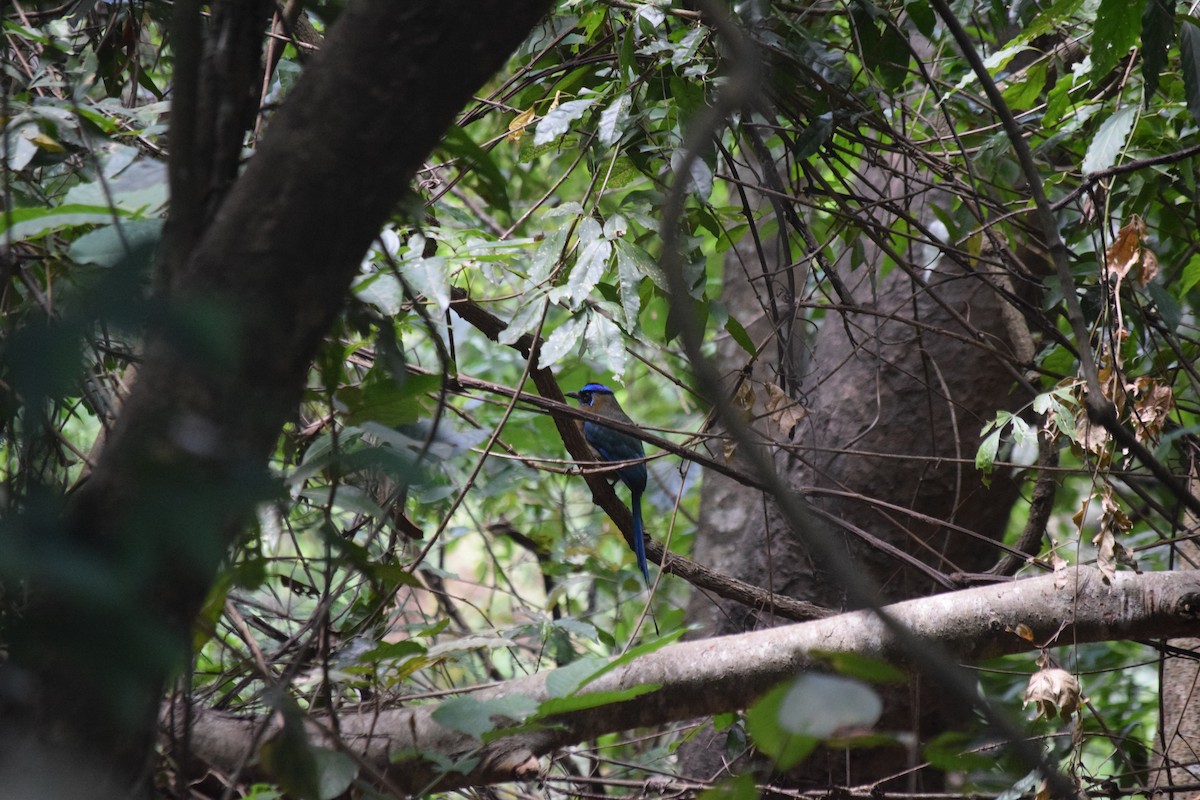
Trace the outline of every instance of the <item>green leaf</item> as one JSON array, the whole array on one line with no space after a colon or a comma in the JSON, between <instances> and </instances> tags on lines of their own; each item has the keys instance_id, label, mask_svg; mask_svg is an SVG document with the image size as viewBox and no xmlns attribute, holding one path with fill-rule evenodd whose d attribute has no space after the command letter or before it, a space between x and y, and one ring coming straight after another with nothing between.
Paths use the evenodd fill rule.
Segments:
<instances>
[{"instance_id":1,"label":"green leaf","mask_svg":"<svg viewBox=\"0 0 1200 800\"><path fill-rule=\"evenodd\" d=\"M753 774L748 772L722 781L715 786L702 792L697 796L697 800L756 800L759 796Z\"/></svg>"},{"instance_id":2,"label":"green leaf","mask_svg":"<svg viewBox=\"0 0 1200 800\"><path fill-rule=\"evenodd\" d=\"M69 257L78 263L88 263L108 267L115 267L122 264L131 268L142 269L149 267L162 234L163 220L159 219L127 220L126 222L106 226L87 233L75 240L68 252Z\"/></svg>"},{"instance_id":3,"label":"green leaf","mask_svg":"<svg viewBox=\"0 0 1200 800\"><path fill-rule=\"evenodd\" d=\"M357 775L357 767L354 761L345 753L314 745L312 753L317 772L318 790L317 797L321 800L333 800L345 793Z\"/></svg>"},{"instance_id":4,"label":"green leaf","mask_svg":"<svg viewBox=\"0 0 1200 800\"><path fill-rule=\"evenodd\" d=\"M552 671L546 676L546 690L552 698L564 697L573 693L594 677L600 670L606 667L608 662L604 659L597 656L592 656L579 659Z\"/></svg>"},{"instance_id":5,"label":"green leaf","mask_svg":"<svg viewBox=\"0 0 1200 800\"><path fill-rule=\"evenodd\" d=\"M569 131L572 122L582 117L595 101L595 97L565 102L547 113L538 123L532 144L536 147L548 144Z\"/></svg>"},{"instance_id":6,"label":"green leaf","mask_svg":"<svg viewBox=\"0 0 1200 800\"><path fill-rule=\"evenodd\" d=\"M614 144L621 139L625 131L625 124L628 117L628 111L632 101L629 94L621 94L607 107L601 112L597 132L598 141L602 144L608 146Z\"/></svg>"},{"instance_id":7,"label":"green leaf","mask_svg":"<svg viewBox=\"0 0 1200 800\"><path fill-rule=\"evenodd\" d=\"M1194 120L1200 123L1200 28L1188 18L1180 27L1180 46L1182 71L1188 110Z\"/></svg>"},{"instance_id":8,"label":"green leaf","mask_svg":"<svg viewBox=\"0 0 1200 800\"><path fill-rule=\"evenodd\" d=\"M731 337L745 352L751 356L756 356L757 352L754 342L741 324L733 316L729 316L725 323L724 328Z\"/></svg>"},{"instance_id":9,"label":"green leaf","mask_svg":"<svg viewBox=\"0 0 1200 800\"><path fill-rule=\"evenodd\" d=\"M623 375L628 360L622 332L613 321L601 313L589 312L585 336L586 349L589 355L606 363L610 372L615 375Z\"/></svg>"},{"instance_id":10,"label":"green leaf","mask_svg":"<svg viewBox=\"0 0 1200 800\"><path fill-rule=\"evenodd\" d=\"M1177 295L1181 298L1185 296L1190 290L1200 282L1200 255L1193 255L1183 269L1177 288Z\"/></svg>"},{"instance_id":11,"label":"green leaf","mask_svg":"<svg viewBox=\"0 0 1200 800\"><path fill-rule=\"evenodd\" d=\"M879 76L885 88L894 90L903 84L908 76L908 66L911 54L906 38L884 11L866 0L859 0L854 5L852 17L859 40L860 56L864 65Z\"/></svg>"},{"instance_id":12,"label":"green leaf","mask_svg":"<svg viewBox=\"0 0 1200 800\"><path fill-rule=\"evenodd\" d=\"M532 699L522 695L512 695L495 699L482 701L469 697L458 697L443 702L432 712L432 718L443 727L463 733L481 742L484 735L502 725L522 722L538 710L537 705Z\"/></svg>"},{"instance_id":13,"label":"green leaf","mask_svg":"<svg viewBox=\"0 0 1200 800\"><path fill-rule=\"evenodd\" d=\"M1160 75L1167 63L1169 49L1175 38L1175 27L1174 8L1177 0L1146 0L1142 17L1141 46L1145 104L1148 108L1154 94L1158 88Z\"/></svg>"},{"instance_id":14,"label":"green leaf","mask_svg":"<svg viewBox=\"0 0 1200 800\"><path fill-rule=\"evenodd\" d=\"M839 674L874 683L904 683L907 679L906 674L901 670L882 660L850 652L842 652L815 650L810 654Z\"/></svg>"},{"instance_id":15,"label":"green leaf","mask_svg":"<svg viewBox=\"0 0 1200 800\"><path fill-rule=\"evenodd\" d=\"M827 112L813 119L807 127L795 139L792 150L794 158L798 161L802 161L816 154L829 138L833 131L832 114Z\"/></svg>"},{"instance_id":16,"label":"green leaf","mask_svg":"<svg viewBox=\"0 0 1200 800\"><path fill-rule=\"evenodd\" d=\"M1097 81L1106 76L1136 43L1138 34L1141 28L1140 22L1141 12L1137 3L1130 0L1101 0L1094 23L1092 43L1092 80Z\"/></svg>"},{"instance_id":17,"label":"green leaf","mask_svg":"<svg viewBox=\"0 0 1200 800\"><path fill-rule=\"evenodd\" d=\"M282 728L273 738L262 745L259 752L261 763L268 774L289 793L310 800L320 800L322 785L315 748L309 743L304 728L301 711L294 700L279 693L275 695L272 705L280 712L283 722Z\"/></svg>"},{"instance_id":18,"label":"green leaf","mask_svg":"<svg viewBox=\"0 0 1200 800\"><path fill-rule=\"evenodd\" d=\"M983 441L977 452L975 462L976 469L984 473L990 473L993 468L999 445L1000 436L1003 431L1000 429L996 429L989 434Z\"/></svg>"},{"instance_id":19,"label":"green leaf","mask_svg":"<svg viewBox=\"0 0 1200 800\"><path fill-rule=\"evenodd\" d=\"M937 19L935 12L926 0L906 0L905 11L909 18L920 33L927 38L932 38L936 27Z\"/></svg>"},{"instance_id":20,"label":"green leaf","mask_svg":"<svg viewBox=\"0 0 1200 800\"><path fill-rule=\"evenodd\" d=\"M882 712L882 700L871 687L855 679L819 673L807 673L800 676L788 686L778 708L779 724L789 733L821 739L827 739L848 730L868 729L877 722Z\"/></svg>"},{"instance_id":21,"label":"green leaf","mask_svg":"<svg viewBox=\"0 0 1200 800\"><path fill-rule=\"evenodd\" d=\"M359 657L358 662L373 662L406 659L415 655L423 655L427 652L425 647L418 642L409 640L399 642L378 644Z\"/></svg>"},{"instance_id":22,"label":"green leaf","mask_svg":"<svg viewBox=\"0 0 1200 800\"><path fill-rule=\"evenodd\" d=\"M798 735L785 729L780 722L780 708L791 686L786 683L772 690L748 709L745 715L747 732L756 746L775 762L777 767L784 770L789 769L798 764L814 750L819 742L815 737Z\"/></svg>"},{"instance_id":23,"label":"green leaf","mask_svg":"<svg viewBox=\"0 0 1200 800\"><path fill-rule=\"evenodd\" d=\"M1124 106L1103 122L1089 146L1082 165L1084 175L1090 175L1103 171L1114 165L1121 152L1125 147L1139 111L1137 105L1129 104Z\"/></svg>"},{"instance_id":24,"label":"green leaf","mask_svg":"<svg viewBox=\"0 0 1200 800\"><path fill-rule=\"evenodd\" d=\"M75 227L111 223L116 218L127 215L123 211L102 206L68 204L51 208L16 208L8 215L0 214L0 237L7 237L14 241L35 239L59 231Z\"/></svg>"},{"instance_id":25,"label":"green leaf","mask_svg":"<svg viewBox=\"0 0 1200 800\"><path fill-rule=\"evenodd\" d=\"M978 752L970 751L978 749L980 743L966 733L954 731L948 731L935 736L924 749L925 758L936 768L944 772L958 772L967 773L992 767L995 763L994 758Z\"/></svg>"},{"instance_id":26,"label":"green leaf","mask_svg":"<svg viewBox=\"0 0 1200 800\"><path fill-rule=\"evenodd\" d=\"M1038 99L1045 84L1048 64L1044 61L1040 61L1029 66L1027 70L1019 74L1020 80L1014 80L1003 92L1003 97L1013 111L1025 111L1032 107Z\"/></svg>"},{"instance_id":27,"label":"green leaf","mask_svg":"<svg viewBox=\"0 0 1200 800\"><path fill-rule=\"evenodd\" d=\"M612 243L604 237L599 223L589 217L580 222L578 233L578 253L575 264L571 271L566 288L566 295L571 299L571 308L574 309L587 299L603 275L613 248Z\"/></svg>"},{"instance_id":28,"label":"green leaf","mask_svg":"<svg viewBox=\"0 0 1200 800\"><path fill-rule=\"evenodd\" d=\"M481 197L493 206L507 213L512 212L508 195L508 183L489 153L478 145L462 127L455 125L447 131L439 147L450 155L461 159L465 164L464 172L468 171L477 181L476 188Z\"/></svg>"},{"instance_id":29,"label":"green leaf","mask_svg":"<svg viewBox=\"0 0 1200 800\"><path fill-rule=\"evenodd\" d=\"M659 690L662 684L642 684L624 689L604 692L591 692L549 699L543 702L538 709L538 717L546 717L554 715L579 711L632 700L640 696Z\"/></svg>"},{"instance_id":30,"label":"green leaf","mask_svg":"<svg viewBox=\"0 0 1200 800\"><path fill-rule=\"evenodd\" d=\"M562 324L554 328L542 345L538 358L538 368L547 368L554 365L574 349L580 337L585 331L586 316L581 314L572 317Z\"/></svg>"},{"instance_id":31,"label":"green leaf","mask_svg":"<svg viewBox=\"0 0 1200 800\"><path fill-rule=\"evenodd\" d=\"M360 425L372 420L388 427L394 427L415 422L421 414L420 399L424 392L435 388L428 379L416 380L405 380L403 384L398 384L389 377L373 370L362 385L343 388L337 392L337 399L346 406L345 424Z\"/></svg>"}]
</instances>

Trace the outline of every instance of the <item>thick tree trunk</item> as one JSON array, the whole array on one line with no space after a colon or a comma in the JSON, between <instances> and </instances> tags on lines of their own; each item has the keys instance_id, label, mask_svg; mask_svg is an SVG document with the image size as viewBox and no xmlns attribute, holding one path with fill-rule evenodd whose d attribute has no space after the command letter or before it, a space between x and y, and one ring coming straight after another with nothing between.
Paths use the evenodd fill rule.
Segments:
<instances>
[{"instance_id":1,"label":"thick tree trunk","mask_svg":"<svg viewBox=\"0 0 1200 800\"><path fill-rule=\"evenodd\" d=\"M1157 741L1162 747L1150 787L1163 792L1170 787L1200 784L1200 637L1169 639L1167 643L1172 650L1164 656L1161 674L1161 713ZM1176 544L1176 569L1200 570L1200 547L1195 540L1186 540ZM1193 461L1189 489L1194 495L1200 486L1197 476L1200 466ZM1200 800L1200 792L1193 789L1173 796L1178 800ZM1193 514L1186 514L1183 531L1196 531L1198 521Z\"/></svg>"},{"instance_id":2,"label":"thick tree trunk","mask_svg":"<svg viewBox=\"0 0 1200 800\"><path fill-rule=\"evenodd\" d=\"M343 12L322 50L272 120L268 134L204 231L181 257L167 259L160 296L168 322L150 334L138 380L93 474L74 502L67 533L55 524L26 519L31 547L61 548L64 573L32 586L35 600L11 639L11 658L0 676L0 751L24 755L0 762L0 788L22 777L34 797L80 796L71 781L82 775L93 797L144 794L159 697L167 677L184 665L192 624L220 560L257 502L272 491L265 464L284 422L294 413L317 345L339 310L364 253L422 162L457 112L512 51L550 5L549 0L398 3L393 0L355 0Z\"/></svg>"},{"instance_id":3,"label":"thick tree trunk","mask_svg":"<svg viewBox=\"0 0 1200 800\"><path fill-rule=\"evenodd\" d=\"M763 435L774 443L776 467L840 537L846 556L892 601L952 588L954 573L981 571L997 561L998 551L986 542L1002 537L1019 487L1006 471L997 471L987 487L973 465L982 425L1001 409L1014 409L1032 398L1020 390L1012 366L1032 356L1028 332L990 277L941 258L908 274L897 267L881 279L882 252L868 243L865 263L851 271L848 254L836 268L843 285L843 307L828 310L816 336L807 341L802 324L786 350L774 349L756 362L751 376ZM852 605L844 589L813 559L762 493L706 473L696 559L782 593L834 608ZM760 274L779 275L785 267L767 247L760 253L743 244L728 257L724 301L758 341L767 341L774 323L764 310L765 295ZM823 785L863 784L903 771L911 754L893 749L820 753L797 770L798 781ZM919 743L927 731L941 731L964 708L961 702L923 692L919 680L893 698L881 729L911 732ZM697 595L690 606L690 619L716 635L775 623L768 609L753 613ZM765 384L779 383L797 353L808 362L800 389L791 398L807 415L790 431L772 423ZM884 178L877 183L879 207L905 208L918 218L930 198ZM690 768L707 775L719 769L724 736L689 751ZM721 349L722 366L728 375L744 374L746 354L730 344ZM864 222L888 231L883 212L867 212L878 217Z\"/></svg>"}]
</instances>

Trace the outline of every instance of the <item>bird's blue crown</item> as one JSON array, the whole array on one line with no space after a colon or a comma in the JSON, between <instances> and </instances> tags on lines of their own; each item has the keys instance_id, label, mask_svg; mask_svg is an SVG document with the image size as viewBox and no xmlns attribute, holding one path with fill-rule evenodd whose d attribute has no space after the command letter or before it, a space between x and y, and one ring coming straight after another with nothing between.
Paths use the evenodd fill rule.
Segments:
<instances>
[{"instance_id":1,"label":"bird's blue crown","mask_svg":"<svg viewBox=\"0 0 1200 800\"><path fill-rule=\"evenodd\" d=\"M613 391L608 387L604 385L596 383L588 383L579 391L584 392L589 392L595 394L613 394Z\"/></svg>"}]
</instances>

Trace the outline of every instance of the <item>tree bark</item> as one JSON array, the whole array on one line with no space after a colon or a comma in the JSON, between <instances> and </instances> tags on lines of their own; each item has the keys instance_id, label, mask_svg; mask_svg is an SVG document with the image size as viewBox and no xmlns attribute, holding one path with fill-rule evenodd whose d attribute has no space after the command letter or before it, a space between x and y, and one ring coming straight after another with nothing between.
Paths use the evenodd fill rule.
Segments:
<instances>
[{"instance_id":1,"label":"tree bark","mask_svg":"<svg viewBox=\"0 0 1200 800\"><path fill-rule=\"evenodd\" d=\"M267 459L284 424L294 413L319 344L341 306L362 258L412 177L456 113L549 8L549 0L448 0L432 3L356 0L343 11L327 41L276 115L256 154L188 253L166 260L158 297L157 326L148 335L140 374L95 470L72 504L65 531L29 518L31 547L62 548L72 585L33 584L34 603L11 637L11 656L0 681L0 751L26 753L23 761L0 763L0 787L29 777L29 764L44 763L42 796L70 795L62 776L87 774L95 796L130 796L146 792L157 707L165 680L184 664L192 625L222 557L259 501L275 492L267 476Z\"/></svg>"},{"instance_id":2,"label":"tree bark","mask_svg":"<svg viewBox=\"0 0 1200 800\"><path fill-rule=\"evenodd\" d=\"M839 304L828 310L815 337L796 323L793 339L770 348L747 369L745 353L728 342L718 353L731 383L747 377L757 399L752 414L780 472L839 536L844 556L892 601L954 588L959 573L980 572L996 561L1000 552L988 543L1002 537L1019 488L1009 471L997 469L988 486L972 465L982 425L1002 409L1012 411L1033 398L1020 385L1016 367L1033 356L1027 328L1002 291L1004 279L937 254L886 253L887 233L898 219L931 216L928 206L943 199L935 192L910 186L903 162L870 171L862 181L856 229L866 243L856 264L849 249L828 269L840 284ZM716 474L705 473L696 559L734 576L779 593L837 609L854 602L794 535L769 498ZM769 341L781 314L766 302L765 280L786 273L791 259L778 247L753 248L748 243L731 250L726 263L725 302L757 341ZM908 756L871 751L826 753L809 759L796 773L797 781L831 785L866 783L907 769ZM960 701L922 690L919 677L907 690L890 697L886 728L912 731L917 742L928 732L944 730L964 711ZM688 617L718 635L777 622L769 609L754 613L696 595ZM787 396L800 422L780 426L767 401L789 372L803 375L802 385ZM721 768L723 742L699 740L688 748L689 768L706 775ZM910 265L879 277L886 255Z\"/></svg>"}]
</instances>

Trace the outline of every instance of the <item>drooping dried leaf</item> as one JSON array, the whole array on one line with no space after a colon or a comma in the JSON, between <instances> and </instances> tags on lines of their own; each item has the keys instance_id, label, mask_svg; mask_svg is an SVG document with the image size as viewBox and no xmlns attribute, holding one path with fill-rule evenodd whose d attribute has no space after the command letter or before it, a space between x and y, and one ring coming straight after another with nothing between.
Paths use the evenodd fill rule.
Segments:
<instances>
[{"instance_id":1,"label":"drooping dried leaf","mask_svg":"<svg viewBox=\"0 0 1200 800\"><path fill-rule=\"evenodd\" d=\"M1118 280L1123 280L1140 261L1142 250L1142 244L1146 231L1144 221L1137 215L1133 215L1129 222L1121 228L1113 242L1106 251L1105 260L1108 271L1117 276Z\"/></svg>"},{"instance_id":2,"label":"drooping dried leaf","mask_svg":"<svg viewBox=\"0 0 1200 800\"><path fill-rule=\"evenodd\" d=\"M1079 709L1081 701L1081 689L1077 678L1068 671L1056 668L1045 668L1033 674L1025 691L1023 708L1033 702L1038 716L1044 716L1049 719L1057 715L1066 721Z\"/></svg>"},{"instance_id":3,"label":"drooping dried leaf","mask_svg":"<svg viewBox=\"0 0 1200 800\"><path fill-rule=\"evenodd\" d=\"M508 128L507 140L511 142L520 142L526 127L533 121L536 115L535 109L532 106L528 109L520 113L509 123Z\"/></svg>"},{"instance_id":4,"label":"drooping dried leaf","mask_svg":"<svg viewBox=\"0 0 1200 800\"><path fill-rule=\"evenodd\" d=\"M807 411L798 401L786 394L782 388L773 383L765 384L768 396L765 405L766 412L784 434L790 436L795 427L807 416Z\"/></svg>"},{"instance_id":5,"label":"drooping dried leaf","mask_svg":"<svg viewBox=\"0 0 1200 800\"><path fill-rule=\"evenodd\" d=\"M1144 288L1159 273L1159 264L1156 256L1148 247L1147 228L1142 218L1135 214L1126 225L1121 228L1112 244L1105 252L1105 263L1110 275L1116 275L1118 284L1132 274L1133 278L1139 286Z\"/></svg>"},{"instance_id":6,"label":"drooping dried leaf","mask_svg":"<svg viewBox=\"0 0 1200 800\"><path fill-rule=\"evenodd\" d=\"M1139 439L1154 444L1158 442L1165 424L1174 408L1174 396L1170 387L1150 378L1143 376L1133 383L1132 392L1136 397L1133 407L1133 417L1134 427Z\"/></svg>"},{"instance_id":7,"label":"drooping dried leaf","mask_svg":"<svg viewBox=\"0 0 1200 800\"><path fill-rule=\"evenodd\" d=\"M1137 276L1138 284L1143 288L1151 282L1158 274L1160 270L1159 262L1154 252L1144 247L1141 264L1141 268Z\"/></svg>"},{"instance_id":8,"label":"drooping dried leaf","mask_svg":"<svg viewBox=\"0 0 1200 800\"><path fill-rule=\"evenodd\" d=\"M1097 565L1105 583L1110 583L1115 577L1116 568L1115 549L1115 538L1111 529L1102 526L1091 541L1097 546Z\"/></svg>"},{"instance_id":9,"label":"drooping dried leaf","mask_svg":"<svg viewBox=\"0 0 1200 800\"><path fill-rule=\"evenodd\" d=\"M1055 576L1054 585L1057 590L1065 589L1068 583L1068 574L1067 569L1070 563L1057 554L1054 554L1051 561L1054 575Z\"/></svg>"},{"instance_id":10,"label":"drooping dried leaf","mask_svg":"<svg viewBox=\"0 0 1200 800\"><path fill-rule=\"evenodd\" d=\"M1132 527L1132 522L1117 502L1110 486L1106 487L1101 499L1101 516L1099 529L1092 541L1097 547L1097 564L1106 583L1114 578L1119 559L1117 553L1118 544L1115 536L1128 532Z\"/></svg>"},{"instance_id":11,"label":"drooping dried leaf","mask_svg":"<svg viewBox=\"0 0 1200 800\"><path fill-rule=\"evenodd\" d=\"M1011 630L1019 637L1026 641L1032 642L1034 639L1034 634L1031 628L1024 623L1019 623Z\"/></svg>"}]
</instances>

